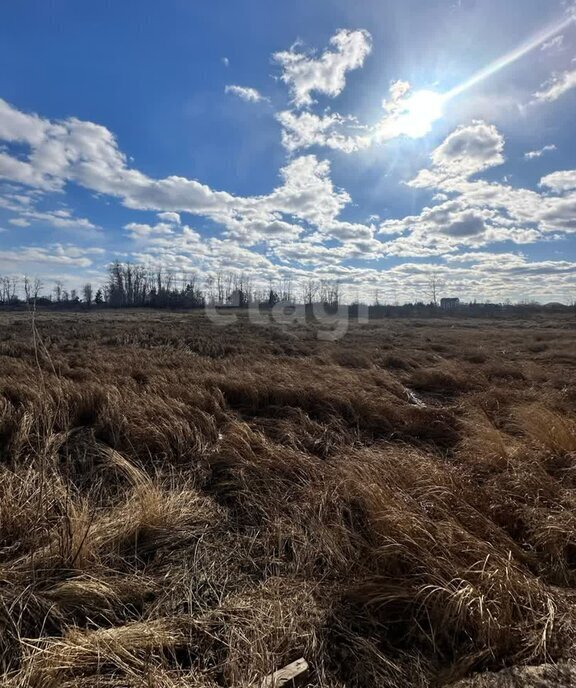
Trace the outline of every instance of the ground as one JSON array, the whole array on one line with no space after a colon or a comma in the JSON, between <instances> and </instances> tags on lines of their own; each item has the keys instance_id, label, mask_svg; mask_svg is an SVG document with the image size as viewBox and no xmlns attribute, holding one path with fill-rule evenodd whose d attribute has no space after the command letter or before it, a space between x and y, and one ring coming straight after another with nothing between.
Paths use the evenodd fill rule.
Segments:
<instances>
[{"instance_id":1,"label":"ground","mask_svg":"<svg viewBox=\"0 0 576 688\"><path fill-rule=\"evenodd\" d=\"M576 558L576 319L572 316L523 320L381 320L351 327L340 341L322 341L314 324L256 326L242 314L234 324L218 328L203 313L103 311L92 313L1 313L0 321L0 684L38 688L84 686L257 687L267 674L303 656L311 667L298 685L328 688L442 686L482 671L559 662L574 659Z\"/></svg>"}]
</instances>

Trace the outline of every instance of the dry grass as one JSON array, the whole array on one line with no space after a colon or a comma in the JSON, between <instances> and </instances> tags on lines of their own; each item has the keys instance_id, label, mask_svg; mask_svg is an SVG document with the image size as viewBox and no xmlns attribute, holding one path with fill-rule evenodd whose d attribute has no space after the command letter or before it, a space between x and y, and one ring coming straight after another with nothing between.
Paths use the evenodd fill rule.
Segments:
<instances>
[{"instance_id":1,"label":"dry grass","mask_svg":"<svg viewBox=\"0 0 576 688\"><path fill-rule=\"evenodd\" d=\"M200 314L120 313L37 316L41 347L33 348L30 323L24 315L3 315L0 362L0 684L13 687L257 687L266 674L304 655L311 667L302 685L318 688L443 686L476 670L573 659L576 618L576 400L573 321L521 322L389 321L354 327L342 342L319 342L313 326L300 324L289 331L259 328L244 322L216 329Z\"/></svg>"}]
</instances>

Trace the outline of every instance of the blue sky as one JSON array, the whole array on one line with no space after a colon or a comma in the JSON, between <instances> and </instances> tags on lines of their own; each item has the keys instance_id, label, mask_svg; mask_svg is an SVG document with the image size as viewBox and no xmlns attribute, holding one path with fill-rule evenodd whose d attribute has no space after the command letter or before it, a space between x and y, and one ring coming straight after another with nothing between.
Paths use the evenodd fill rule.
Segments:
<instances>
[{"instance_id":1,"label":"blue sky","mask_svg":"<svg viewBox=\"0 0 576 688\"><path fill-rule=\"evenodd\" d=\"M576 7L563 0L362 0L294 0L289 3L237 0L202 3L189 0L94 2L24 0L2 6L0 33L0 275L39 276L47 293L59 279L69 287L101 283L106 265L115 258L163 266L178 275L196 273L201 280L227 269L245 272L257 285L288 278L297 284L310 276L342 280L347 296L399 300L426 298L430 275L437 273L445 291L468 299L570 301L576 298L576 144L573 137L576 95Z\"/></svg>"}]
</instances>

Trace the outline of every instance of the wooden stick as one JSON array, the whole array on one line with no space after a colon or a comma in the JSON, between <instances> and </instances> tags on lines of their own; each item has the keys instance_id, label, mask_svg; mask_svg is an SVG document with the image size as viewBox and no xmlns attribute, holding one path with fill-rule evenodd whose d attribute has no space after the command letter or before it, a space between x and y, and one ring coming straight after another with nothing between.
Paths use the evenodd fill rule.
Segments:
<instances>
[{"instance_id":1,"label":"wooden stick","mask_svg":"<svg viewBox=\"0 0 576 688\"><path fill-rule=\"evenodd\" d=\"M300 658L283 668L267 676L260 685L260 688L278 688L285 685L290 681L308 670L309 666L307 662L304 658Z\"/></svg>"}]
</instances>

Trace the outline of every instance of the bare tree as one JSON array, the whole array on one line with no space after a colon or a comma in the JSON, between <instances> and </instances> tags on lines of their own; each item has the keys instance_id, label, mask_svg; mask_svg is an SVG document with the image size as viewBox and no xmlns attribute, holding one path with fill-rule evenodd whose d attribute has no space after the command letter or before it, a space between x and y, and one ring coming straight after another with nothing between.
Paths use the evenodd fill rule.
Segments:
<instances>
[{"instance_id":1,"label":"bare tree","mask_svg":"<svg viewBox=\"0 0 576 688\"><path fill-rule=\"evenodd\" d=\"M56 302L60 303L62 301L63 293L63 283L59 280L55 282L54 293L56 301Z\"/></svg>"},{"instance_id":2,"label":"bare tree","mask_svg":"<svg viewBox=\"0 0 576 688\"><path fill-rule=\"evenodd\" d=\"M311 277L309 277L305 282L302 288L302 295L304 304L310 305L314 302L318 295L320 288L319 282Z\"/></svg>"},{"instance_id":3,"label":"bare tree","mask_svg":"<svg viewBox=\"0 0 576 688\"><path fill-rule=\"evenodd\" d=\"M34 301L36 301L40 295L43 287L42 281L37 277L35 277L33 281L32 288L32 293Z\"/></svg>"},{"instance_id":4,"label":"bare tree","mask_svg":"<svg viewBox=\"0 0 576 688\"><path fill-rule=\"evenodd\" d=\"M429 274L428 279L428 289L430 302L436 307L438 306L438 292L442 289L444 285L444 281L439 277L438 273L434 272Z\"/></svg>"},{"instance_id":5,"label":"bare tree","mask_svg":"<svg viewBox=\"0 0 576 688\"><path fill-rule=\"evenodd\" d=\"M30 279L26 274L23 278L23 284L25 299L26 303L30 303L32 299L32 284Z\"/></svg>"},{"instance_id":6,"label":"bare tree","mask_svg":"<svg viewBox=\"0 0 576 688\"><path fill-rule=\"evenodd\" d=\"M216 296L218 304L223 304L227 295L225 295L224 278L223 274L220 270L216 275L216 281L215 279L216 289Z\"/></svg>"},{"instance_id":7,"label":"bare tree","mask_svg":"<svg viewBox=\"0 0 576 688\"><path fill-rule=\"evenodd\" d=\"M40 293L42 286L41 280L38 278L30 279L26 274L23 278L23 285L25 300L28 303L36 302Z\"/></svg>"},{"instance_id":8,"label":"bare tree","mask_svg":"<svg viewBox=\"0 0 576 688\"><path fill-rule=\"evenodd\" d=\"M92 304L93 294L93 289L91 284L90 283L86 283L83 287L82 291L83 295L83 300L85 304L89 306Z\"/></svg>"},{"instance_id":9,"label":"bare tree","mask_svg":"<svg viewBox=\"0 0 576 688\"><path fill-rule=\"evenodd\" d=\"M292 281L290 277L288 277L280 280L278 288L278 293L282 302L287 303L291 303L293 300L293 292Z\"/></svg>"}]
</instances>

